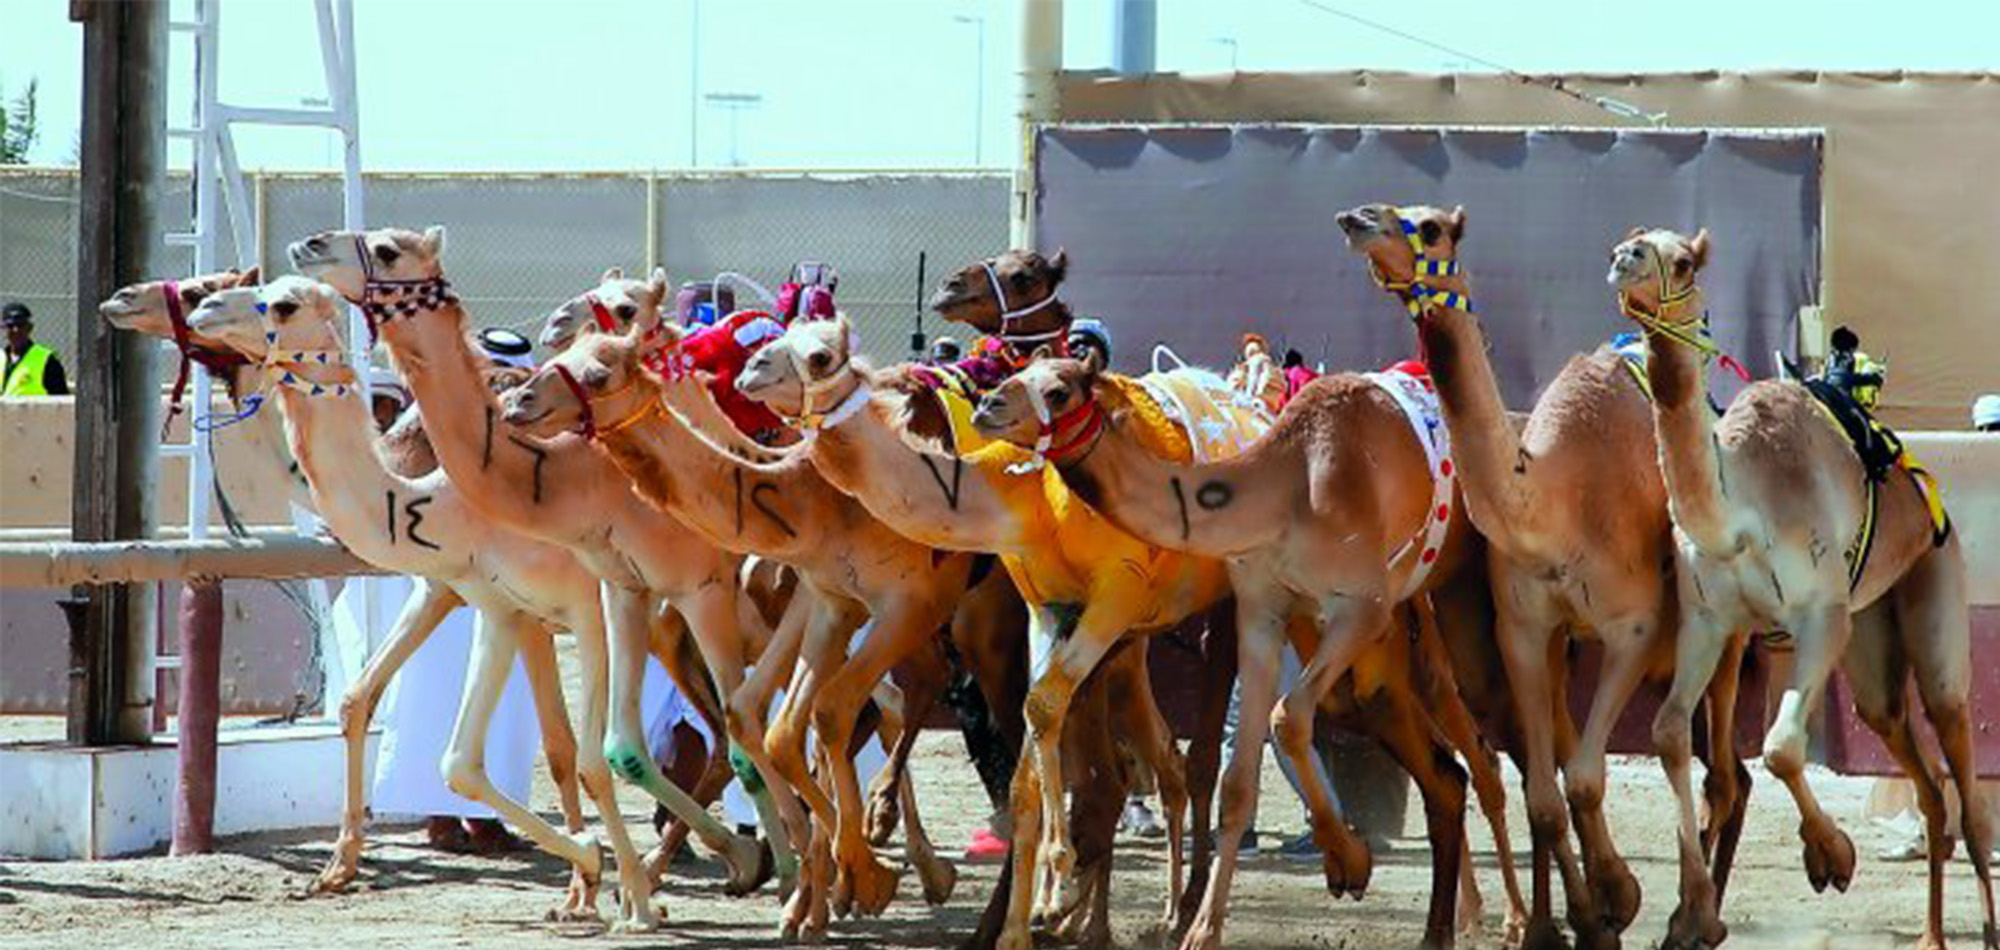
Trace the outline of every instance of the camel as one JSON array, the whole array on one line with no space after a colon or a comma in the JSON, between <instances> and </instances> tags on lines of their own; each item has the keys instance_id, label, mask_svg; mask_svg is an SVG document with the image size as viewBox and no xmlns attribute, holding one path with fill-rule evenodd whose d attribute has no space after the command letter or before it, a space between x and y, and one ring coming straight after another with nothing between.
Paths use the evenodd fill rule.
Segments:
<instances>
[{"instance_id":1,"label":"camel","mask_svg":"<svg viewBox=\"0 0 2000 950\"><path fill-rule=\"evenodd\" d=\"M999 945L1007 950L1026 947L1034 903L1061 908L1068 901L1037 885L1040 855L1046 849L1050 880L1067 880L1078 858L1057 823L1044 817L1060 814L1063 766L1059 745L1073 694L1122 639L1166 628L1223 598L1227 585L1220 563L1161 550L1120 531L1069 494L1052 472L1019 470L1028 454L1000 443L968 455L942 455L908 445L909 432L935 440L951 429L944 408L905 370L874 373L852 359L849 327L844 320L799 324L757 353L737 382L741 392L807 424L812 462L833 486L858 498L874 515L914 540L939 548L998 552L1030 606L1035 679L1025 707L1029 733L1013 785L1013 880L1024 885L1015 889ZM1179 904L1169 901L1169 919Z\"/></svg>"},{"instance_id":2,"label":"camel","mask_svg":"<svg viewBox=\"0 0 2000 950\"><path fill-rule=\"evenodd\" d=\"M1987 950L2000 947L1990 875L1991 833L1974 766L1968 695L1971 663L1962 553L1925 474L1905 456L1882 472L1868 472L1836 415L1796 380L1766 380L1742 390L1718 420L1707 400L1707 359L1715 352L1697 279L1712 250L1708 236L1636 228L1612 250L1608 281L1617 289L1622 312L1643 330L1659 458L1672 515L1682 611L1673 690L1654 723L1663 763L1681 806L1679 844L1684 896L1665 945L1675 949L1717 947L1726 936L1713 881L1708 879L1689 780L1690 718L1721 657L1731 655L1755 631L1786 630L1797 658L1763 751L1766 766L1790 791L1801 814L1805 866L1814 890L1847 889L1855 859L1854 845L1817 803L1805 779L1808 717L1823 704L1825 685L1836 664L1843 667L1863 720L1877 733L1913 782L1927 826L1929 896L1922 950L1943 949L1943 865L1953 852L1943 790L1907 705L1906 682L1913 678L1961 798L1968 852L1978 877Z\"/></svg>"},{"instance_id":3,"label":"camel","mask_svg":"<svg viewBox=\"0 0 2000 950\"><path fill-rule=\"evenodd\" d=\"M472 516L441 474L409 479L390 470L377 453L372 422L332 328L338 301L329 289L290 276L262 289L234 289L212 294L188 321L194 331L254 360L275 382L290 446L313 490L315 506L348 548L371 563L448 587L481 612L468 686L444 768L453 791L491 806L543 848L575 865L579 882L561 916L590 916L602 858L594 839L585 835L573 790L563 796L568 836L492 787L483 772L485 730L517 652L528 650L544 729L555 732L568 760L552 763L552 771L578 772L600 811L618 857L623 900L643 903L650 890L616 807L607 766L574 762L575 741L563 705L551 642L540 624L550 622L576 631L588 679L593 656L602 665L602 637L595 581L567 551L493 529ZM381 670L397 668L442 618L441 614L399 618L397 635L356 684L343 708L343 724L366 720L380 689ZM363 802L357 793L363 757L352 749L347 763L350 794L341 838L319 885L330 890L346 883L359 850ZM601 729L602 715L586 688L585 735ZM413 610L434 603L413 599Z\"/></svg>"},{"instance_id":4,"label":"camel","mask_svg":"<svg viewBox=\"0 0 2000 950\"><path fill-rule=\"evenodd\" d=\"M1515 696L1526 759L1523 775L1533 846L1532 900L1524 946L1532 950L1563 945L1551 915L1551 863L1562 874L1570 924L1583 947L1615 946L1640 905L1639 884L1614 848L1603 814L1605 751L1612 728L1642 679L1671 668L1675 610L1666 494L1655 463L1648 399L1617 352L1608 347L1571 359L1518 427L1505 410L1457 252L1467 220L1464 210L1376 204L1341 212L1336 219L1351 249L1365 257L1376 280L1412 319L1454 441L1465 512L1487 541L1499 645ZM1726 880L1749 792L1749 773L1735 756L1733 716L1738 656L1731 657L1710 692L1709 846L1719 888ZM1601 642L1604 664L1581 736L1577 738L1566 707L1564 636ZM1565 798L1578 830L1583 868L1569 849Z\"/></svg>"},{"instance_id":5,"label":"camel","mask_svg":"<svg viewBox=\"0 0 2000 950\"><path fill-rule=\"evenodd\" d=\"M732 696L742 683L746 661L743 631L757 626L755 613L739 595L740 558L718 550L639 497L614 465L578 438L547 446L528 440L503 421L496 397L480 380L465 325L468 318L442 274L443 227L420 234L402 229L321 233L289 245L288 256L302 273L331 285L368 315L425 412L427 430L444 470L477 515L507 529L568 548L599 581L611 654L610 731L603 748L614 769L692 825L696 834L731 865L733 887L750 887L763 877L758 845L733 833L662 776L646 750L639 703L649 604L665 596L685 617L720 696ZM763 750L763 736L746 736L730 721L731 743L752 763L759 778L751 783L782 883L788 887L798 869L788 840L804 840L805 816ZM627 929L657 927L657 917L649 906L624 922Z\"/></svg>"},{"instance_id":6,"label":"camel","mask_svg":"<svg viewBox=\"0 0 2000 950\"><path fill-rule=\"evenodd\" d=\"M623 335L599 330L595 321L563 352L502 400L504 422L539 440L580 431L626 474L642 496L718 548L793 564L821 605L801 649L806 669L787 695L786 706L810 715L825 746L847 749L860 709L889 670L918 653L950 620L969 580L972 555L942 553L903 538L829 484L801 457L763 467L718 447L666 406L664 389L674 391L673 405L708 403L705 383L687 374L665 383L639 366L651 339L671 351L684 331L660 322L660 307L672 294L662 271L647 281L627 280L610 271L598 288L570 303L617 314L630 324ZM836 802L827 799L807 772L803 714L771 730L766 751L806 800L834 843L841 878L832 899L870 916L884 911L896 888L896 876L878 861L865 839L861 791L851 759L832 756ZM955 871L932 856L916 825L908 839L926 874L925 895L935 905L948 897ZM875 624L855 656L848 657L844 616L863 608ZM734 716L760 718L769 693L752 687L731 701ZM775 689L778 664L760 664L756 678ZM914 807L903 808L906 822L917 818ZM806 921L787 922L794 932Z\"/></svg>"}]
</instances>

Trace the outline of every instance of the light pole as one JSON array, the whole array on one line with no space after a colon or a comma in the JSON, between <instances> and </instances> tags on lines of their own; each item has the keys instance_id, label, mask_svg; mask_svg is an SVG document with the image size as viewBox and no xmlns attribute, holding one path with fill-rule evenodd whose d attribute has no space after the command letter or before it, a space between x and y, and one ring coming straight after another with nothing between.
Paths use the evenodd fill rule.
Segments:
<instances>
[{"instance_id":1,"label":"light pole","mask_svg":"<svg viewBox=\"0 0 2000 950\"><path fill-rule=\"evenodd\" d=\"M1212 39L1214 43L1228 46L1230 55L1230 71L1234 73L1239 71L1238 67L1239 45L1237 38L1229 36L1219 36Z\"/></svg>"},{"instance_id":2,"label":"light pole","mask_svg":"<svg viewBox=\"0 0 2000 950\"><path fill-rule=\"evenodd\" d=\"M761 106L764 97L759 93L718 92L704 94L703 99L712 105L727 111L730 116L729 163L730 167L742 167L739 149L739 126L741 113Z\"/></svg>"},{"instance_id":3,"label":"light pole","mask_svg":"<svg viewBox=\"0 0 2000 950\"><path fill-rule=\"evenodd\" d=\"M975 167L983 166L983 118L984 96L984 17L976 14L954 14L954 22L974 25L976 33L976 52L974 129Z\"/></svg>"},{"instance_id":4,"label":"light pole","mask_svg":"<svg viewBox=\"0 0 2000 950\"><path fill-rule=\"evenodd\" d=\"M689 169L699 168L699 109L697 103L700 96L700 57L701 47L700 24L700 0L691 0L690 50L689 57L690 66L689 127L690 143Z\"/></svg>"}]
</instances>

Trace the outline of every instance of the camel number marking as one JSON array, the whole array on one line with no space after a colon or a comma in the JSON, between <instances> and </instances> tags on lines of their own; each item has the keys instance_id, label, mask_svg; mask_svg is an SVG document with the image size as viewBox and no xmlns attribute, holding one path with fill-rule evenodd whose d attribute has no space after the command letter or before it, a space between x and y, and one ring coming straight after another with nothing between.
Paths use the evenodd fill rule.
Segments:
<instances>
[{"instance_id":1,"label":"camel number marking","mask_svg":"<svg viewBox=\"0 0 2000 950\"><path fill-rule=\"evenodd\" d=\"M439 550L440 546L423 536L418 530L425 517L423 511L435 498L428 496L422 496L410 499L399 507L396 491L385 491L388 537L391 544L396 543L399 511L406 520L402 528L403 536L412 543L430 550Z\"/></svg>"},{"instance_id":2,"label":"camel number marking","mask_svg":"<svg viewBox=\"0 0 2000 950\"><path fill-rule=\"evenodd\" d=\"M1181 480L1177 475L1170 478L1170 484L1177 502L1181 525L1183 542L1189 539L1191 531L1187 502Z\"/></svg>"},{"instance_id":3,"label":"camel number marking","mask_svg":"<svg viewBox=\"0 0 2000 950\"><path fill-rule=\"evenodd\" d=\"M482 452L482 471L488 470L492 460L493 438L495 427L495 408L489 404L485 409L485 431Z\"/></svg>"},{"instance_id":4,"label":"camel number marking","mask_svg":"<svg viewBox=\"0 0 2000 950\"><path fill-rule=\"evenodd\" d=\"M509 434L509 441L525 450L535 457L532 481L532 498L535 504L540 504L542 500L543 477L543 468L548 456L547 451L514 435Z\"/></svg>"},{"instance_id":5,"label":"camel number marking","mask_svg":"<svg viewBox=\"0 0 2000 950\"><path fill-rule=\"evenodd\" d=\"M797 538L797 532L763 497L765 493L779 494L778 487L771 483L759 482L750 487L747 493L747 500L754 509L772 521L788 538ZM744 506L746 494L742 469L732 471L735 491L735 524L737 536L742 536L745 527Z\"/></svg>"},{"instance_id":6,"label":"camel number marking","mask_svg":"<svg viewBox=\"0 0 2000 950\"><path fill-rule=\"evenodd\" d=\"M951 509L956 512L959 507L961 488L962 460L955 455L952 459L952 477L948 485L929 454L921 454L920 456Z\"/></svg>"},{"instance_id":7,"label":"camel number marking","mask_svg":"<svg viewBox=\"0 0 2000 950\"><path fill-rule=\"evenodd\" d=\"M1202 485L1195 494L1195 499L1198 506L1207 511L1217 511L1229 505L1233 499L1233 489L1227 483L1220 481L1211 481Z\"/></svg>"}]
</instances>

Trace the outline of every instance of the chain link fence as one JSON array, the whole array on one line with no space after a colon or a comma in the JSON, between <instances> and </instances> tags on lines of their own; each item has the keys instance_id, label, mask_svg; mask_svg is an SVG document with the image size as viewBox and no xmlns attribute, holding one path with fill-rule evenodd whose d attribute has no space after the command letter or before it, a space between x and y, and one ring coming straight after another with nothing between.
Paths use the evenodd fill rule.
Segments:
<instances>
[{"instance_id":1,"label":"chain link fence","mask_svg":"<svg viewBox=\"0 0 2000 950\"><path fill-rule=\"evenodd\" d=\"M372 174L365 176L367 220L416 228L439 223L448 226L447 270L477 324L517 329L531 336L553 306L589 287L611 265L635 274L661 265L677 284L733 269L775 289L799 259L825 260L840 271L839 305L853 317L867 351L881 359L903 358L924 291L917 274L920 252L930 267L921 283L933 285L943 272L1005 249L1009 179L1002 173L815 173L680 174ZM38 339L66 354L74 352L76 322L95 302L76 302L77 175L74 169L0 169L0 300L21 300L35 311ZM341 222L340 179L332 174L258 174L250 183L259 254L237 255L224 220L220 259L285 272L284 244ZM166 228L185 229L193 208L186 175L170 176L161 213ZM161 247L161 274L189 273L190 248Z\"/></svg>"}]
</instances>

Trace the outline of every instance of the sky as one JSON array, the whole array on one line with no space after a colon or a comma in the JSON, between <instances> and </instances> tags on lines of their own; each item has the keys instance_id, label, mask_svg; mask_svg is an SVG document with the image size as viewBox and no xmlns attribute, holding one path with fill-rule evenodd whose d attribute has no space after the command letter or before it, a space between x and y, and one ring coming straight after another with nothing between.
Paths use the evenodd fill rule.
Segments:
<instances>
[{"instance_id":1,"label":"sky","mask_svg":"<svg viewBox=\"0 0 2000 950\"><path fill-rule=\"evenodd\" d=\"M765 168L954 168L1010 165L1018 0L355 0L363 167L399 171L615 171L740 165ZM1986 0L1681 0L1666 4L1565 0L1428 0L1419 4L1360 3L1355 0L1160 0L1157 69L1196 74L1365 68L1419 71L1484 71L1481 60L1524 72L1798 69L2000 70L2000 3ZM289 106L323 95L312 0L226 0L222 8L221 96L237 106ZM80 101L80 28L66 21L68 0L0 0L0 93L10 100L31 78L39 83L43 135L32 156L40 164L68 164L74 153ZM292 170L333 168L331 136L318 130L242 128L236 138L244 167ZM1112 0L1068 0L1064 12L1066 68L1093 69L1111 64ZM184 121L192 102L191 41L176 37L169 115ZM1445 52L1359 24L1328 11L1356 14L1460 52ZM720 93L762 97L734 115L704 97ZM193 17L193 0L174 0L175 17Z\"/></svg>"}]
</instances>

